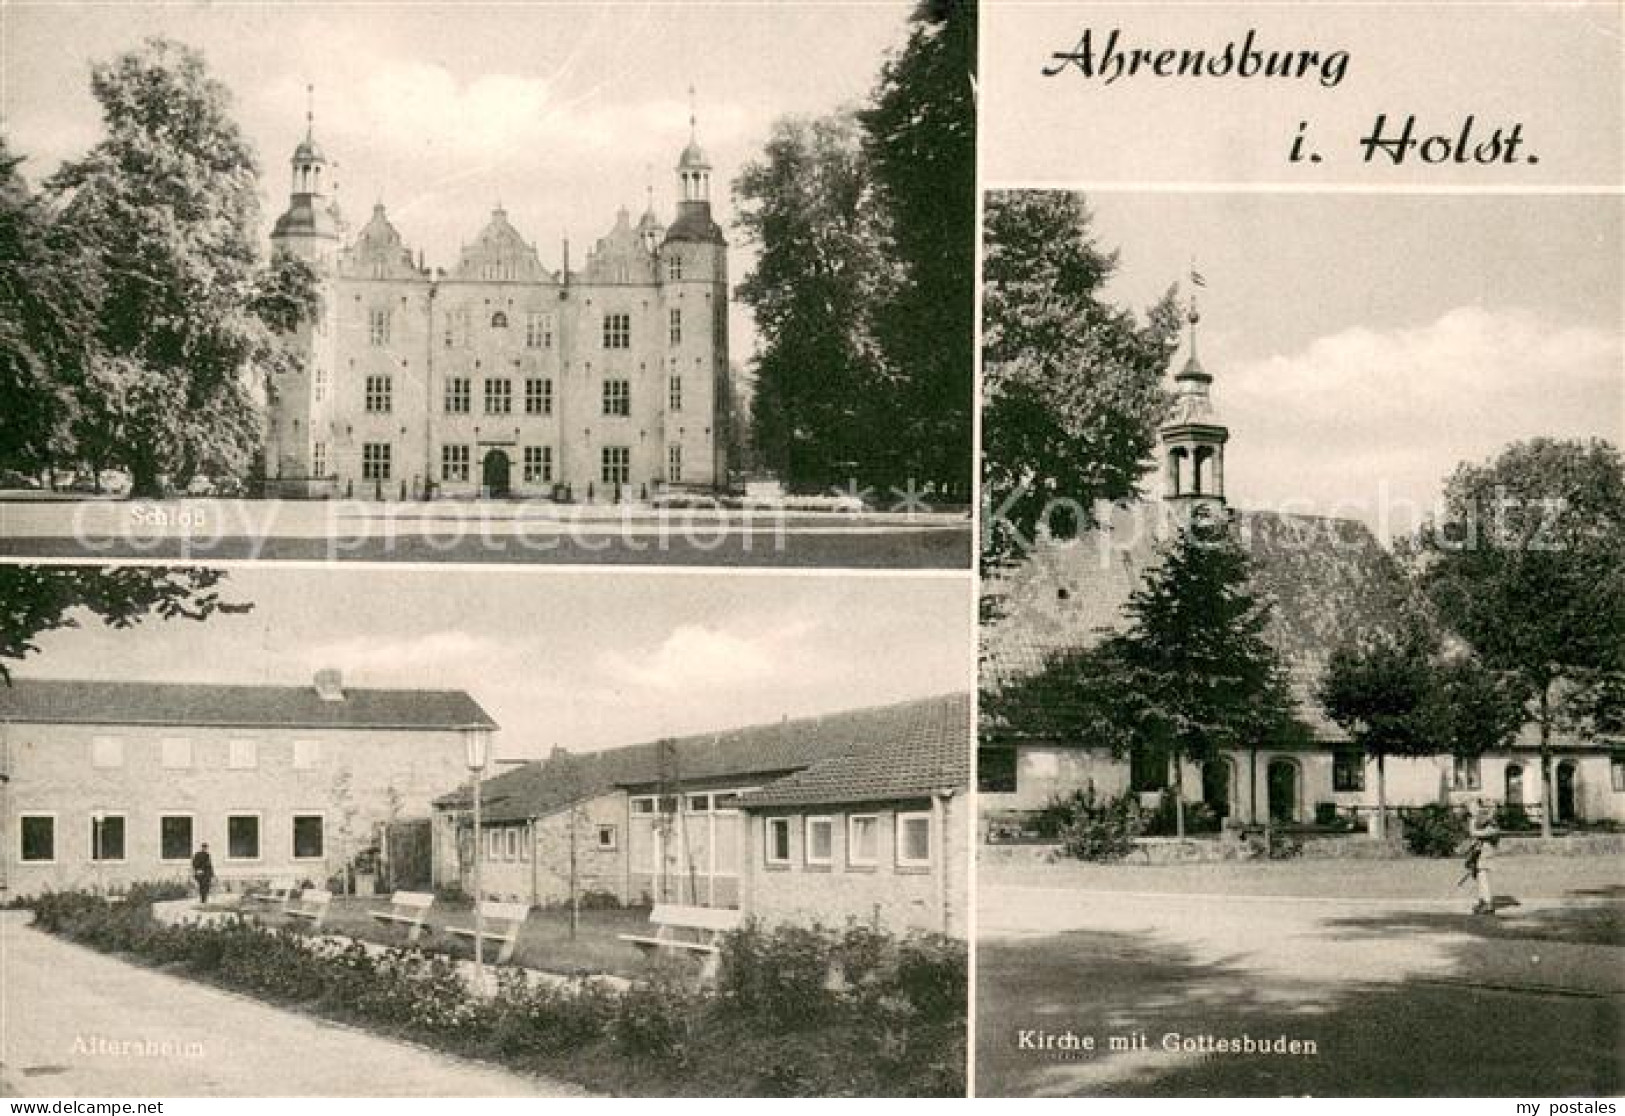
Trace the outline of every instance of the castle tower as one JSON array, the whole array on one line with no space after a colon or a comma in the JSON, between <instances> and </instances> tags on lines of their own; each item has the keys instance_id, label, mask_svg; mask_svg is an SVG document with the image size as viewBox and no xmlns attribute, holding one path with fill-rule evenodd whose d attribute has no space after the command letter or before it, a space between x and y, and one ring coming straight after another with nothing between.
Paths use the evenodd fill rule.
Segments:
<instances>
[{"instance_id":1,"label":"castle tower","mask_svg":"<svg viewBox=\"0 0 1625 1116\"><path fill-rule=\"evenodd\" d=\"M1197 347L1197 328L1200 318L1194 296L1187 317L1189 325L1189 353L1185 364L1175 375L1175 401L1169 415L1159 429L1159 448L1164 478L1163 502L1169 513L1169 526L1183 526L1196 515L1222 512L1226 505L1224 482L1224 448L1230 432L1216 414L1211 395L1212 377L1201 364Z\"/></svg>"},{"instance_id":2,"label":"castle tower","mask_svg":"<svg viewBox=\"0 0 1625 1116\"><path fill-rule=\"evenodd\" d=\"M275 224L271 239L274 248L290 252L313 263L332 263L340 235L333 198L332 167L313 135L313 107L307 106L307 130L304 138L295 149L291 161L292 172L288 207Z\"/></svg>"}]
</instances>

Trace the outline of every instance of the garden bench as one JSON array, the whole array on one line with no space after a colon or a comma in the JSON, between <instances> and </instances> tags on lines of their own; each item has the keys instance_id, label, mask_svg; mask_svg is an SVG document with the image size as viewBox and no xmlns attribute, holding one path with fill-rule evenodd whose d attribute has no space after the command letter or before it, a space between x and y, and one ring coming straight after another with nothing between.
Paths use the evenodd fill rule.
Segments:
<instances>
[{"instance_id":1,"label":"garden bench","mask_svg":"<svg viewBox=\"0 0 1625 1116\"><path fill-rule=\"evenodd\" d=\"M246 902L287 903L296 890L295 880L289 878L279 878L269 882L262 888L254 888L243 893L242 900Z\"/></svg>"},{"instance_id":2,"label":"garden bench","mask_svg":"<svg viewBox=\"0 0 1625 1116\"><path fill-rule=\"evenodd\" d=\"M295 919L310 920L312 927L320 927L324 922L329 910L333 894L324 888L308 887L296 895L290 895L284 910L285 914Z\"/></svg>"},{"instance_id":3,"label":"garden bench","mask_svg":"<svg viewBox=\"0 0 1625 1116\"><path fill-rule=\"evenodd\" d=\"M723 934L739 928L743 921L743 912L735 909L685 906L673 904L656 904L650 913L650 925L656 930L653 935L620 934L619 938L636 946L646 953L664 949L674 949L700 954L703 958L702 975L713 976L720 961L720 940Z\"/></svg>"},{"instance_id":4,"label":"garden bench","mask_svg":"<svg viewBox=\"0 0 1625 1116\"><path fill-rule=\"evenodd\" d=\"M371 911L371 917L376 921L386 924L395 924L407 927L407 942L417 941L424 929L426 917L436 897L431 893L420 893L405 891L395 891L391 897L389 911Z\"/></svg>"},{"instance_id":5,"label":"garden bench","mask_svg":"<svg viewBox=\"0 0 1625 1116\"><path fill-rule=\"evenodd\" d=\"M484 923L482 938L487 941L500 943L501 948L494 962L500 964L509 961L514 953L520 928L529 916L529 904L480 901L478 905L479 913ZM472 927L449 927L445 930L454 936L469 939L472 944L476 937L476 930Z\"/></svg>"}]
</instances>

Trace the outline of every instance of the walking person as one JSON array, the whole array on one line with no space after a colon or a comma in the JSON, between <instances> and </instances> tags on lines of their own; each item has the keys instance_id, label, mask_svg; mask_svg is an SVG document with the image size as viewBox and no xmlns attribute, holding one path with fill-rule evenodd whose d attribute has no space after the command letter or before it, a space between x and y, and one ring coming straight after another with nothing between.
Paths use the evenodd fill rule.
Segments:
<instances>
[{"instance_id":1,"label":"walking person","mask_svg":"<svg viewBox=\"0 0 1625 1116\"><path fill-rule=\"evenodd\" d=\"M214 870L208 844L204 843L191 861L193 875L198 887L200 898L200 906L206 906L214 877Z\"/></svg>"},{"instance_id":2,"label":"walking person","mask_svg":"<svg viewBox=\"0 0 1625 1116\"><path fill-rule=\"evenodd\" d=\"M1471 840L1466 865L1468 872L1476 880L1478 897L1473 909L1473 914L1495 915L1495 911L1491 869L1500 837L1493 810L1483 799L1475 800L1469 820L1468 834Z\"/></svg>"}]
</instances>

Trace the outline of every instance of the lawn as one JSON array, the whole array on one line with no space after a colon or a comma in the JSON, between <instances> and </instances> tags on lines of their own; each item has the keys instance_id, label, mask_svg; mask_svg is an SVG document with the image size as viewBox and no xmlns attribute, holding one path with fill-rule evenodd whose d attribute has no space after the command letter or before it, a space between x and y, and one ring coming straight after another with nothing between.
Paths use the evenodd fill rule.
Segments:
<instances>
[{"instance_id":1,"label":"lawn","mask_svg":"<svg viewBox=\"0 0 1625 1116\"><path fill-rule=\"evenodd\" d=\"M607 974L636 978L645 968L645 956L634 946L618 939L622 933L648 934L648 908L581 911L576 938L570 937L568 909L534 908L521 929L513 960L516 965L566 975ZM323 930L385 945L406 944L406 928L372 919L371 912L389 910L388 897L364 898L334 897ZM443 929L448 926L473 927L474 919L470 902L437 899L426 921L426 928L417 944L425 949L458 957L472 957L472 948L467 939L454 938ZM262 916L267 925L299 925L273 907ZM499 947L487 942L486 957L494 957Z\"/></svg>"}]
</instances>

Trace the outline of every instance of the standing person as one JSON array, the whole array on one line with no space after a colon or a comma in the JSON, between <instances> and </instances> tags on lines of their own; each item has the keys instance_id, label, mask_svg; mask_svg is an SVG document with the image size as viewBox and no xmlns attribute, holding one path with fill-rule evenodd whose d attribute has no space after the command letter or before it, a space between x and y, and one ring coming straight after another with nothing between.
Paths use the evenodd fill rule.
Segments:
<instances>
[{"instance_id":1,"label":"standing person","mask_svg":"<svg viewBox=\"0 0 1625 1116\"><path fill-rule=\"evenodd\" d=\"M1491 880L1491 869L1501 833L1495 823L1493 811L1483 799L1475 801L1469 821L1468 833L1472 843L1469 848L1467 865L1477 884L1478 897L1473 909L1474 914L1495 915L1493 890Z\"/></svg>"},{"instance_id":2,"label":"standing person","mask_svg":"<svg viewBox=\"0 0 1625 1116\"><path fill-rule=\"evenodd\" d=\"M192 871L198 887L200 896L200 904L206 906L214 877L214 871L208 844L204 843L192 859Z\"/></svg>"}]
</instances>

